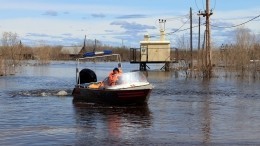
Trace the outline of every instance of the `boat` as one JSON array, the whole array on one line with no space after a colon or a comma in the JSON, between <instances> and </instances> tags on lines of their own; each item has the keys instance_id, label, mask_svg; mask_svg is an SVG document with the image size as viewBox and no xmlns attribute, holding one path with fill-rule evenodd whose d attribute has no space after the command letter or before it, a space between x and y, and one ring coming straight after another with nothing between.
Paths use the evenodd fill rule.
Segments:
<instances>
[{"instance_id":1,"label":"boat","mask_svg":"<svg viewBox=\"0 0 260 146\"><path fill-rule=\"evenodd\" d=\"M84 68L79 71L79 66L84 60L89 59L93 59L97 58L104 57L116 56L118 63L118 67L122 69L121 62L121 58L119 54L114 54L110 51L102 51L104 52L99 52L85 53L82 58L77 58L76 79L76 84L74 88L72 93L73 97L73 102L80 102L97 103L101 104L122 105L143 105L147 104L151 92L154 86L148 82L146 77L143 73L139 71L122 73L119 77L115 85L109 87L109 81L108 77L101 81L97 81L97 77L94 71L88 68Z\"/></svg>"}]
</instances>

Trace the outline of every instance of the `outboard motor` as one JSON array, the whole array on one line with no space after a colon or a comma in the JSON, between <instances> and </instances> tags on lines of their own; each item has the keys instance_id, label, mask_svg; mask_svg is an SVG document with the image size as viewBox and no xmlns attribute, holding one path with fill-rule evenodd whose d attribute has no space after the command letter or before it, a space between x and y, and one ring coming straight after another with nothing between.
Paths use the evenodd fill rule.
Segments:
<instances>
[{"instance_id":1,"label":"outboard motor","mask_svg":"<svg viewBox=\"0 0 260 146\"><path fill-rule=\"evenodd\" d=\"M80 82L80 84L93 82L97 82L97 78L95 72L90 69L82 69L79 73L78 85Z\"/></svg>"}]
</instances>

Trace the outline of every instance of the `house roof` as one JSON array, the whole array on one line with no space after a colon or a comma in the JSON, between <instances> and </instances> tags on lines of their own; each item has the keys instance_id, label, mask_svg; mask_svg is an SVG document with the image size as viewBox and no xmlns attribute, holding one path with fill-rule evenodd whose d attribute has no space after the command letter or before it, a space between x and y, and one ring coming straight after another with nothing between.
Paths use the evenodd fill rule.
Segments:
<instances>
[{"instance_id":1,"label":"house roof","mask_svg":"<svg viewBox=\"0 0 260 146\"><path fill-rule=\"evenodd\" d=\"M79 54L82 49L82 47L80 46L63 46L61 50L62 53L67 54Z\"/></svg>"}]
</instances>

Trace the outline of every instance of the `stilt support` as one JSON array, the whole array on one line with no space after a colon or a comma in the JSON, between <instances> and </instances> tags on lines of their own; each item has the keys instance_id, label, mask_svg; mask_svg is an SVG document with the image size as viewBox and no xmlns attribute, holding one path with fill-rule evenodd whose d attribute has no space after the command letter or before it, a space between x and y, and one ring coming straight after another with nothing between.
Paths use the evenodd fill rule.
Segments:
<instances>
[{"instance_id":1,"label":"stilt support","mask_svg":"<svg viewBox=\"0 0 260 146\"><path fill-rule=\"evenodd\" d=\"M142 71L146 71L146 63L140 63L140 67L139 70Z\"/></svg>"}]
</instances>

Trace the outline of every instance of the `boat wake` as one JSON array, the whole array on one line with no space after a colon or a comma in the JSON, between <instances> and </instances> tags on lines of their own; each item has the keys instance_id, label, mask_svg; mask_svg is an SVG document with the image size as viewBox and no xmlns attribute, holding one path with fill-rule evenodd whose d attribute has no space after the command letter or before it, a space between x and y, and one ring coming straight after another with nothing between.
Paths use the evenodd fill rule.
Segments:
<instances>
[{"instance_id":1,"label":"boat wake","mask_svg":"<svg viewBox=\"0 0 260 146\"><path fill-rule=\"evenodd\" d=\"M37 89L35 90L28 90L16 91L12 91L8 93L11 97L39 97L56 96L71 96L71 94L72 90L70 89L54 89L50 90L46 89Z\"/></svg>"}]
</instances>

